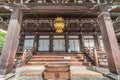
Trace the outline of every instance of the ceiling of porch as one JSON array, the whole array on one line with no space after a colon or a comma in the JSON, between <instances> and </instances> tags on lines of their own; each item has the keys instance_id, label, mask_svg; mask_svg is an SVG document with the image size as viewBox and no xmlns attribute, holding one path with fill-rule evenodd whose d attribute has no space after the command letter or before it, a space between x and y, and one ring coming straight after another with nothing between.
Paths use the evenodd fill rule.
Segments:
<instances>
[{"instance_id":1,"label":"ceiling of porch","mask_svg":"<svg viewBox=\"0 0 120 80\"><path fill-rule=\"evenodd\" d=\"M120 15L120 5L118 0L107 0L109 1L103 0L96 0L4 0L0 0L1 5L0 6L0 11L1 23L7 26L4 26L6 27L0 26L0 27L6 29L9 22L10 17L13 6L14 7L19 5L24 13L23 20L23 24L25 20L36 20L41 21L40 23L35 26L37 27L39 25L44 25L44 22L47 26L48 24L47 29L50 25L50 28L54 22L54 19L59 16L63 17L65 19L66 23L68 19L68 23L65 24L67 25L71 25L71 27L73 27L77 25L76 30L79 26L79 30L81 30L81 20L83 19L85 21L89 19L89 20L93 20L93 23L90 23L84 22L84 25L82 22L83 27L88 29L91 28L86 26L90 26L93 27L92 30L97 29L99 30L99 28L95 27L99 25L95 25L97 19L98 11L99 13L98 3L105 3L108 5L109 9L113 22L115 22L117 21L117 19ZM116 27L117 29L120 25L118 23L120 22L117 22L117 24L115 23L115 30L117 30ZM33 26L36 23L32 23ZM43 28L45 28L44 26ZM72 21L74 22L71 22ZM94 25L96 26L93 26Z\"/></svg>"}]
</instances>

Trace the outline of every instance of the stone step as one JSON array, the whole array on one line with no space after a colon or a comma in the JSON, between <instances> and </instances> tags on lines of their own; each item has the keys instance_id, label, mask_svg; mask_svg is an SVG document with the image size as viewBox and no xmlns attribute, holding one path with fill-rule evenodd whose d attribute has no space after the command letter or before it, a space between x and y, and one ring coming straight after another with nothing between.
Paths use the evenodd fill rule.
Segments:
<instances>
[{"instance_id":1,"label":"stone step","mask_svg":"<svg viewBox=\"0 0 120 80\"><path fill-rule=\"evenodd\" d=\"M77 65L75 66L80 65L78 66L87 65L91 65L89 61L88 63L88 61L85 57L84 54L56 54L58 53L54 54L50 54L46 53L48 54L34 54L30 60L27 64L28 65L43 65L51 63L67 63L71 65Z\"/></svg>"},{"instance_id":2,"label":"stone step","mask_svg":"<svg viewBox=\"0 0 120 80\"><path fill-rule=\"evenodd\" d=\"M64 52L66 53L62 52L36 52L36 54L38 54L42 55L40 54L44 55L48 54L46 55L50 54L49 55L53 54L60 55L74 55L85 54L83 53L70 53Z\"/></svg>"},{"instance_id":3,"label":"stone step","mask_svg":"<svg viewBox=\"0 0 120 80\"><path fill-rule=\"evenodd\" d=\"M71 60L72 59L73 60L78 59L79 60L83 60L87 58L81 57L75 57L63 56L65 57L59 56L52 56L54 57L50 56L52 57L46 56L48 57L38 56L34 56L36 57L32 56L32 58L29 60Z\"/></svg>"},{"instance_id":4,"label":"stone step","mask_svg":"<svg viewBox=\"0 0 120 80\"><path fill-rule=\"evenodd\" d=\"M72 60L79 59L85 59L87 58L82 58L70 57L32 57L31 60L67 60L74 59Z\"/></svg>"},{"instance_id":5,"label":"stone step","mask_svg":"<svg viewBox=\"0 0 120 80\"><path fill-rule=\"evenodd\" d=\"M81 61L85 61L81 59L81 60L76 59L64 60L51 60L47 59L49 60L31 60L28 62L66 62L77 61L75 62Z\"/></svg>"},{"instance_id":6,"label":"stone step","mask_svg":"<svg viewBox=\"0 0 120 80\"><path fill-rule=\"evenodd\" d=\"M33 57L29 60L83 60L87 58L81 58L69 57L36 57L38 58Z\"/></svg>"},{"instance_id":7,"label":"stone step","mask_svg":"<svg viewBox=\"0 0 120 80\"><path fill-rule=\"evenodd\" d=\"M51 56L37 56L33 55L32 58L86 58L83 56L53 56L55 55Z\"/></svg>"},{"instance_id":8,"label":"stone step","mask_svg":"<svg viewBox=\"0 0 120 80\"><path fill-rule=\"evenodd\" d=\"M57 62L52 62L48 61L50 62L28 62L27 65L43 65L48 64L52 64L56 63L54 64L59 63L63 63L70 64L72 66L88 66L92 64L89 62L78 62L72 61L68 62L70 61Z\"/></svg>"},{"instance_id":9,"label":"stone step","mask_svg":"<svg viewBox=\"0 0 120 80\"><path fill-rule=\"evenodd\" d=\"M39 60L41 61L30 61L27 63L36 63L45 62L45 63L49 62L47 63L52 62L56 62L54 63L59 62L57 63L66 62L64 63L71 62L78 62L78 60L43 60L45 61ZM83 62L82 60L81 62Z\"/></svg>"},{"instance_id":10,"label":"stone step","mask_svg":"<svg viewBox=\"0 0 120 80\"><path fill-rule=\"evenodd\" d=\"M34 56L33 54L32 58L55 58L53 57L57 58L61 58L68 57L75 58L79 58L83 56L77 57L79 56Z\"/></svg>"},{"instance_id":11,"label":"stone step","mask_svg":"<svg viewBox=\"0 0 120 80\"><path fill-rule=\"evenodd\" d=\"M52 55L57 56L84 56L84 54L52 54L48 53L50 54L35 54L33 55L40 56L54 56Z\"/></svg>"},{"instance_id":12,"label":"stone step","mask_svg":"<svg viewBox=\"0 0 120 80\"><path fill-rule=\"evenodd\" d=\"M66 58L68 59L64 58L32 58L29 60L72 60L70 59L75 60L79 60L76 58Z\"/></svg>"},{"instance_id":13,"label":"stone step","mask_svg":"<svg viewBox=\"0 0 120 80\"><path fill-rule=\"evenodd\" d=\"M65 56L61 55L33 55L33 57L68 57L66 56L73 57L85 57L83 56L75 56L63 55Z\"/></svg>"}]
</instances>

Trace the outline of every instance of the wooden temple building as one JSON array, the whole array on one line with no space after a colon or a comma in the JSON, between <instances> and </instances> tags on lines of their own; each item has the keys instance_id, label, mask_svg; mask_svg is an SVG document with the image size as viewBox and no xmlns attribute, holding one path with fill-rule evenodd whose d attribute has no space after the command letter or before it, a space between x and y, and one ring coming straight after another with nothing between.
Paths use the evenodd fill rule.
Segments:
<instances>
[{"instance_id":1,"label":"wooden temple building","mask_svg":"<svg viewBox=\"0 0 120 80\"><path fill-rule=\"evenodd\" d=\"M115 74L120 75L120 53L119 48L116 37L116 34L119 40L120 30L120 0L0 0L0 28L3 29L7 30L7 34L3 49L1 53L0 62L0 74L5 74L10 73L13 69L13 65L14 67L15 60L19 54L23 54L25 56L24 52L31 51L31 53L29 59L25 58L21 60L24 65L29 64L34 65L33 61L30 62L34 55L55 55L59 54L65 56L63 55L69 54L67 55L77 54L77 55L81 54L85 54L86 57L91 60L91 65L99 65L97 57L97 61L96 59L96 55L91 58L91 54L89 52L93 51L94 54L93 48L98 54L98 57L102 57L103 56L99 56L100 53L106 55L105 57L108 59L108 67L110 71L110 72ZM76 65L80 63L76 63L71 61L71 65ZM46 63L43 63L41 60L41 65ZM57 29L55 26L56 24L58 27ZM70 63L70 61L66 62L64 63ZM61 29L61 24L58 23L62 23L62 27ZM56 62L60 63L57 59ZM40 65L39 61L37 65ZM87 53L86 50L88 51ZM68 58L70 57L65 57ZM27 62L25 61L28 60Z\"/></svg>"}]
</instances>

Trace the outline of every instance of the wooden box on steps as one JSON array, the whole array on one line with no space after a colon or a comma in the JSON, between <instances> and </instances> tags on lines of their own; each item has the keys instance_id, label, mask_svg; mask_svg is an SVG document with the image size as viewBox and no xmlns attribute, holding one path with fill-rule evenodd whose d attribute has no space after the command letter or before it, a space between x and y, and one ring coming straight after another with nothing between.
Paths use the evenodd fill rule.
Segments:
<instances>
[{"instance_id":1,"label":"wooden box on steps","mask_svg":"<svg viewBox=\"0 0 120 80\"><path fill-rule=\"evenodd\" d=\"M70 80L70 65L66 64L47 64L46 66L45 64L44 78L44 80Z\"/></svg>"}]
</instances>

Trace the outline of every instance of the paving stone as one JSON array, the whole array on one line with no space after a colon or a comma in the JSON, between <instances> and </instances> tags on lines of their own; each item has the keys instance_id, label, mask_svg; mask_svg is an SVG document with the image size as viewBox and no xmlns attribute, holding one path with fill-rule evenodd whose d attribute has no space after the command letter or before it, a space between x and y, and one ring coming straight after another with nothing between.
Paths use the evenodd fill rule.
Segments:
<instances>
[{"instance_id":1,"label":"paving stone","mask_svg":"<svg viewBox=\"0 0 120 80\"><path fill-rule=\"evenodd\" d=\"M71 80L111 80L103 77L95 77L91 76L93 77L88 76L90 77L82 76L73 76L72 75ZM18 78L12 79L15 80L43 80L42 76L32 76L26 77L28 76L23 76Z\"/></svg>"},{"instance_id":2,"label":"paving stone","mask_svg":"<svg viewBox=\"0 0 120 80\"><path fill-rule=\"evenodd\" d=\"M28 76L30 77L26 76L19 76L21 77L17 77L12 80L43 80L42 76Z\"/></svg>"},{"instance_id":3,"label":"paving stone","mask_svg":"<svg viewBox=\"0 0 120 80\"><path fill-rule=\"evenodd\" d=\"M72 66L70 67L71 73L71 80L111 80L109 79L108 79L102 76L102 74L98 72L96 72L94 67L92 66ZM16 74L15 78L11 79L14 80L43 80L42 77L42 76L35 75L37 76L33 75L29 76L23 76L25 75L21 76L20 77L20 73L24 72L25 74L25 71L28 71L28 73L31 73L27 70L40 70L41 72L41 74L44 70L44 66L23 66L25 67L20 67L16 69L16 73L14 74ZM36 73L36 71L32 72L35 73Z\"/></svg>"},{"instance_id":4,"label":"paving stone","mask_svg":"<svg viewBox=\"0 0 120 80\"><path fill-rule=\"evenodd\" d=\"M73 80L109 80L109 79L102 77L92 77L94 76L90 77L82 76L81 77L77 76L74 76L70 79Z\"/></svg>"}]
</instances>

